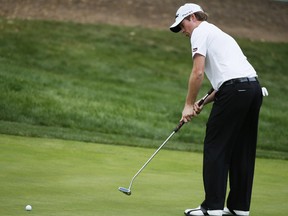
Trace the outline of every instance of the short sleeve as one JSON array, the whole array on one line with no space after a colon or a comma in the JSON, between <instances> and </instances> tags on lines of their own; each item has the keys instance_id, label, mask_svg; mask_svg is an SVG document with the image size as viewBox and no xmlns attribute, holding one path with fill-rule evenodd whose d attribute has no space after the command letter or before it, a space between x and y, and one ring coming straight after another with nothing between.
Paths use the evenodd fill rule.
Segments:
<instances>
[{"instance_id":1,"label":"short sleeve","mask_svg":"<svg viewBox=\"0 0 288 216\"><path fill-rule=\"evenodd\" d=\"M199 54L206 57L207 49L207 41L208 35L203 29L198 27L193 32L191 38L191 42L192 56L193 58L195 54Z\"/></svg>"}]
</instances>

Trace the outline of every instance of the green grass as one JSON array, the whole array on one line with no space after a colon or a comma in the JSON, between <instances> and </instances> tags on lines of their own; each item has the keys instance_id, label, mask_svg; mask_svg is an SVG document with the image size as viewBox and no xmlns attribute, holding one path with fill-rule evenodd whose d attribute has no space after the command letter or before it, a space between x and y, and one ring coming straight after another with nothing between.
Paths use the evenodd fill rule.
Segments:
<instances>
[{"instance_id":1,"label":"green grass","mask_svg":"<svg viewBox=\"0 0 288 216\"><path fill-rule=\"evenodd\" d=\"M191 53L188 40L182 36L161 30L103 25L89 25L47 21L32 21L8 20L1 18L0 26L0 133L25 136L48 137L91 142L148 147L155 147L167 137L180 119L187 88L187 81L191 68ZM288 43L267 43L237 39L249 60L255 67L258 72L262 84L268 88L270 95L264 101L261 112L259 132L258 156L287 159L288 155L287 139L284 134L287 130L287 99ZM191 124L182 128L175 138L175 142L166 147L171 149L201 151L206 122L210 108L209 105L196 120ZM204 95L210 86L206 79L200 95Z\"/></svg>"},{"instance_id":2,"label":"green grass","mask_svg":"<svg viewBox=\"0 0 288 216\"><path fill-rule=\"evenodd\" d=\"M0 214L12 216L27 215L48 216L52 215L63 216L83 215L104 216L109 215L130 216L135 215L142 216L183 215L183 210L198 206L203 200L202 171L202 154L167 150L162 150L135 180L130 197L118 192L118 186L128 187L132 177L155 150L150 149L89 143L42 138L32 138L16 136L0 135L0 165L1 169L0 176ZM257 158L256 169L251 209L251 216L285 216L288 209L286 204L288 196L287 183L288 161ZM30 213L23 210L28 203L34 208Z\"/></svg>"}]
</instances>

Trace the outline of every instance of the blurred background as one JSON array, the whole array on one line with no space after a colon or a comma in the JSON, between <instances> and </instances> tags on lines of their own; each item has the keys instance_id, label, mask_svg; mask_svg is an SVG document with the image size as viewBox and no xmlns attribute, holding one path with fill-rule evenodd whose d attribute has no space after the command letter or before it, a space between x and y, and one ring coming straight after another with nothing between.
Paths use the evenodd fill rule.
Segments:
<instances>
[{"instance_id":1,"label":"blurred background","mask_svg":"<svg viewBox=\"0 0 288 216\"><path fill-rule=\"evenodd\" d=\"M99 0L5 0L0 0L0 16L11 18L42 19L69 21L84 23L106 23L119 25L140 26L165 29L169 27L173 21L176 10L187 1L181 0ZM284 42L288 41L288 4L286 0L242 0L238 1L224 0L194 0L193 3L200 4L203 8L210 15L209 21L217 25L225 31L237 37L266 41Z\"/></svg>"}]
</instances>

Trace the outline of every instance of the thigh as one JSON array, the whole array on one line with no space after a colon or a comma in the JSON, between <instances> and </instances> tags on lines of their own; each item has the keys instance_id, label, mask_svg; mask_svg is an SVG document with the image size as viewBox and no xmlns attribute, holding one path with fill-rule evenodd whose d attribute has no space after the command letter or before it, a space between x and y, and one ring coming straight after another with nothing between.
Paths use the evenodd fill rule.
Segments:
<instances>
[{"instance_id":1,"label":"thigh","mask_svg":"<svg viewBox=\"0 0 288 216\"><path fill-rule=\"evenodd\" d=\"M243 84L227 86L219 90L216 94L214 103L207 123L206 134L204 144L204 153L212 155L210 159L215 160L220 157L225 157L225 161L229 162L235 144L241 133L241 129L243 126L247 117L252 115L251 111L252 112L258 112L253 110L254 108L255 98L260 98L259 94L259 84L255 86L248 83Z\"/></svg>"}]
</instances>

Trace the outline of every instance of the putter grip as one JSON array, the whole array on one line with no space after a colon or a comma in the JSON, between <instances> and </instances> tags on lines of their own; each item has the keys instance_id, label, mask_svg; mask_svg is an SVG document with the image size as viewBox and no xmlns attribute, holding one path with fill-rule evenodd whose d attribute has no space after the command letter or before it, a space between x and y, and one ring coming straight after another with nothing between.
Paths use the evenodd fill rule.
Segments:
<instances>
[{"instance_id":1,"label":"putter grip","mask_svg":"<svg viewBox=\"0 0 288 216\"><path fill-rule=\"evenodd\" d=\"M198 103L199 108L202 104L203 104L205 99L202 98Z\"/></svg>"},{"instance_id":2,"label":"putter grip","mask_svg":"<svg viewBox=\"0 0 288 216\"><path fill-rule=\"evenodd\" d=\"M214 90L215 89L211 88L205 97L204 97L198 102L198 106L201 106L204 102L205 100ZM175 127L174 131L176 134L185 123L183 120L181 121L180 121L176 128Z\"/></svg>"},{"instance_id":3,"label":"putter grip","mask_svg":"<svg viewBox=\"0 0 288 216\"><path fill-rule=\"evenodd\" d=\"M175 127L174 131L176 134L185 123L183 120L181 121L180 121L176 128ZM201 106L204 102L205 99L202 98L198 103L198 106Z\"/></svg>"},{"instance_id":4,"label":"putter grip","mask_svg":"<svg viewBox=\"0 0 288 216\"><path fill-rule=\"evenodd\" d=\"M175 127L174 131L176 134L185 123L183 120L181 121L180 121L176 128Z\"/></svg>"}]
</instances>

